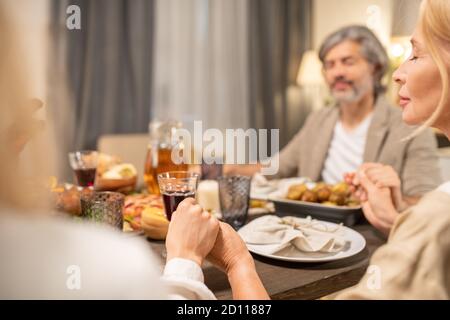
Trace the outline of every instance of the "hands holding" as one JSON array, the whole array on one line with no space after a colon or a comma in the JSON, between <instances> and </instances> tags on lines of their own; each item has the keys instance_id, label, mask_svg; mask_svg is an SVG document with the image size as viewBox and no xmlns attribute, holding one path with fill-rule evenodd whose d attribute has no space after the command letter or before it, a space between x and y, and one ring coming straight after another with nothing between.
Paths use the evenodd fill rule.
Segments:
<instances>
[{"instance_id":1,"label":"hands holding","mask_svg":"<svg viewBox=\"0 0 450 320\"><path fill-rule=\"evenodd\" d=\"M215 218L201 208L191 197L182 201L172 216L166 241L167 253L167 261L175 257L189 259L197 263L201 266L205 257L212 263L227 274L233 293L234 299L270 299L256 271L253 259L244 242L234 229L228 224L220 222Z\"/></svg>"},{"instance_id":2,"label":"hands holding","mask_svg":"<svg viewBox=\"0 0 450 320\"><path fill-rule=\"evenodd\" d=\"M205 258L212 249L216 241L217 235L219 231L219 221L213 217L199 205L196 202L194 198L187 198L179 204L177 210L173 213L169 227L166 240L167 256L167 261L177 257L192 260L201 266Z\"/></svg>"},{"instance_id":3,"label":"hands holding","mask_svg":"<svg viewBox=\"0 0 450 320\"><path fill-rule=\"evenodd\" d=\"M254 261L244 242L235 230L228 224L224 223L220 223L220 230L215 244L207 259L227 274L232 290L234 299L250 299L261 300L270 299L256 271Z\"/></svg>"},{"instance_id":4,"label":"hands holding","mask_svg":"<svg viewBox=\"0 0 450 320\"><path fill-rule=\"evenodd\" d=\"M229 224L220 222L220 229L214 246L207 259L221 270L228 274L235 272L237 268L243 265L252 266L254 267L253 259L244 242L234 229Z\"/></svg>"},{"instance_id":5,"label":"hands holding","mask_svg":"<svg viewBox=\"0 0 450 320\"><path fill-rule=\"evenodd\" d=\"M243 241L233 228L228 224L220 222L205 211L196 202L193 198L189 198L182 201L172 216L166 240L167 254L167 260L176 257L184 258L192 260L201 266L206 256L210 261L227 274L235 269L238 265L247 264L252 265L253 261L252 257Z\"/></svg>"},{"instance_id":6,"label":"hands holding","mask_svg":"<svg viewBox=\"0 0 450 320\"><path fill-rule=\"evenodd\" d=\"M399 211L403 210L406 205L401 194L401 182L396 172L392 167L374 163L365 163L354 173L350 173L345 176L345 181L351 185L356 196L360 199L365 216L370 223L385 234L388 235L397 216Z\"/></svg>"}]
</instances>

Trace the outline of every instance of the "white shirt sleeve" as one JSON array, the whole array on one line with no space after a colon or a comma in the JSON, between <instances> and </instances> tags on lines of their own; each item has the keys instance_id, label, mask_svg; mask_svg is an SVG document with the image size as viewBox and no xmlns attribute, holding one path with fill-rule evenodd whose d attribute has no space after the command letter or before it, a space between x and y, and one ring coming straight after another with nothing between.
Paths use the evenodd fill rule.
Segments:
<instances>
[{"instance_id":1,"label":"white shirt sleeve","mask_svg":"<svg viewBox=\"0 0 450 320\"><path fill-rule=\"evenodd\" d=\"M201 267L193 261L187 259L173 258L166 263L162 279L168 288L169 290L169 299L208 300L217 300L214 295L207 287L204 283L204 276Z\"/></svg>"},{"instance_id":2,"label":"white shirt sleeve","mask_svg":"<svg viewBox=\"0 0 450 320\"><path fill-rule=\"evenodd\" d=\"M444 192L448 194L450 194L450 180L449 182L443 183L443 184L439 186L437 190L443 192Z\"/></svg>"},{"instance_id":3,"label":"white shirt sleeve","mask_svg":"<svg viewBox=\"0 0 450 320\"><path fill-rule=\"evenodd\" d=\"M112 229L83 222L77 223L68 220L21 217L18 213L11 218L2 212L0 214L0 259L1 263L0 282L0 299L164 299L216 299L213 293L206 287L202 270L199 265L190 260L176 258L169 261L166 266L162 278L158 261L144 239L127 237ZM29 234L33 234L33 241L29 240ZM40 270L39 277L36 277L36 270Z\"/></svg>"}]
</instances>

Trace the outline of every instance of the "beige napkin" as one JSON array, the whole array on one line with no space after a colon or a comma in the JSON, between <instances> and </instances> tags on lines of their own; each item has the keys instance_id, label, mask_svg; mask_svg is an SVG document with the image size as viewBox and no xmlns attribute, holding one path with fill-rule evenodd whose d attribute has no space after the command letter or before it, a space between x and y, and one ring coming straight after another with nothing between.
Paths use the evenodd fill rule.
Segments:
<instances>
[{"instance_id":1,"label":"beige napkin","mask_svg":"<svg viewBox=\"0 0 450 320\"><path fill-rule=\"evenodd\" d=\"M269 254L273 254L290 246L294 246L297 249L303 252L311 252L334 253L343 250L346 244L344 237L344 231L340 225L334 226L315 220L310 217L305 218L291 217L285 217L281 218L274 215L268 215L260 218L256 219L240 230L239 233L245 242L249 244L260 244L275 245Z\"/></svg>"}]
</instances>

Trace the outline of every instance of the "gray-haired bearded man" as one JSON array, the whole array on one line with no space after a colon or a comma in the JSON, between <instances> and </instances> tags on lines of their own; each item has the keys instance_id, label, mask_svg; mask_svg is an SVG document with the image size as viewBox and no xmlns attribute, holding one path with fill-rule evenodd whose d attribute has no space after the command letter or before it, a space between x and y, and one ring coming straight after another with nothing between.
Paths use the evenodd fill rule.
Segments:
<instances>
[{"instance_id":1,"label":"gray-haired bearded man","mask_svg":"<svg viewBox=\"0 0 450 320\"><path fill-rule=\"evenodd\" d=\"M362 165L371 166L380 183L390 186L398 196L398 203L400 207L415 203L423 194L436 188L441 181L439 164L437 154L436 140L431 130L427 130L412 139L404 140L415 130L402 122L401 110L389 105L383 97L384 89L381 81L387 70L389 62L386 52L378 39L368 28L361 26L350 26L341 29L328 36L320 48L319 57L323 64L323 74L335 103L335 107L322 109L310 115L305 124L292 140L279 152L279 172L273 177L280 178L294 176L308 177L315 181L323 181L327 183L335 183L343 180L345 173L354 171ZM223 171L228 174L236 173L250 175L260 171L260 165L226 165Z\"/></svg>"}]
</instances>

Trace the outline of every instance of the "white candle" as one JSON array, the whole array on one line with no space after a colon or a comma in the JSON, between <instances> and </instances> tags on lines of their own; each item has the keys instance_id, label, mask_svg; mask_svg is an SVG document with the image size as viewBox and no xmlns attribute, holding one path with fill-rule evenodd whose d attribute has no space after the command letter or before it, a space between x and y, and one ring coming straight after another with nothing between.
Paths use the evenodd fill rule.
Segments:
<instances>
[{"instance_id":1,"label":"white candle","mask_svg":"<svg viewBox=\"0 0 450 320\"><path fill-rule=\"evenodd\" d=\"M206 210L211 211L214 213L220 212L220 206L218 190L219 190L217 181L211 180L204 180L199 183L197 191L197 200L200 205Z\"/></svg>"}]
</instances>

